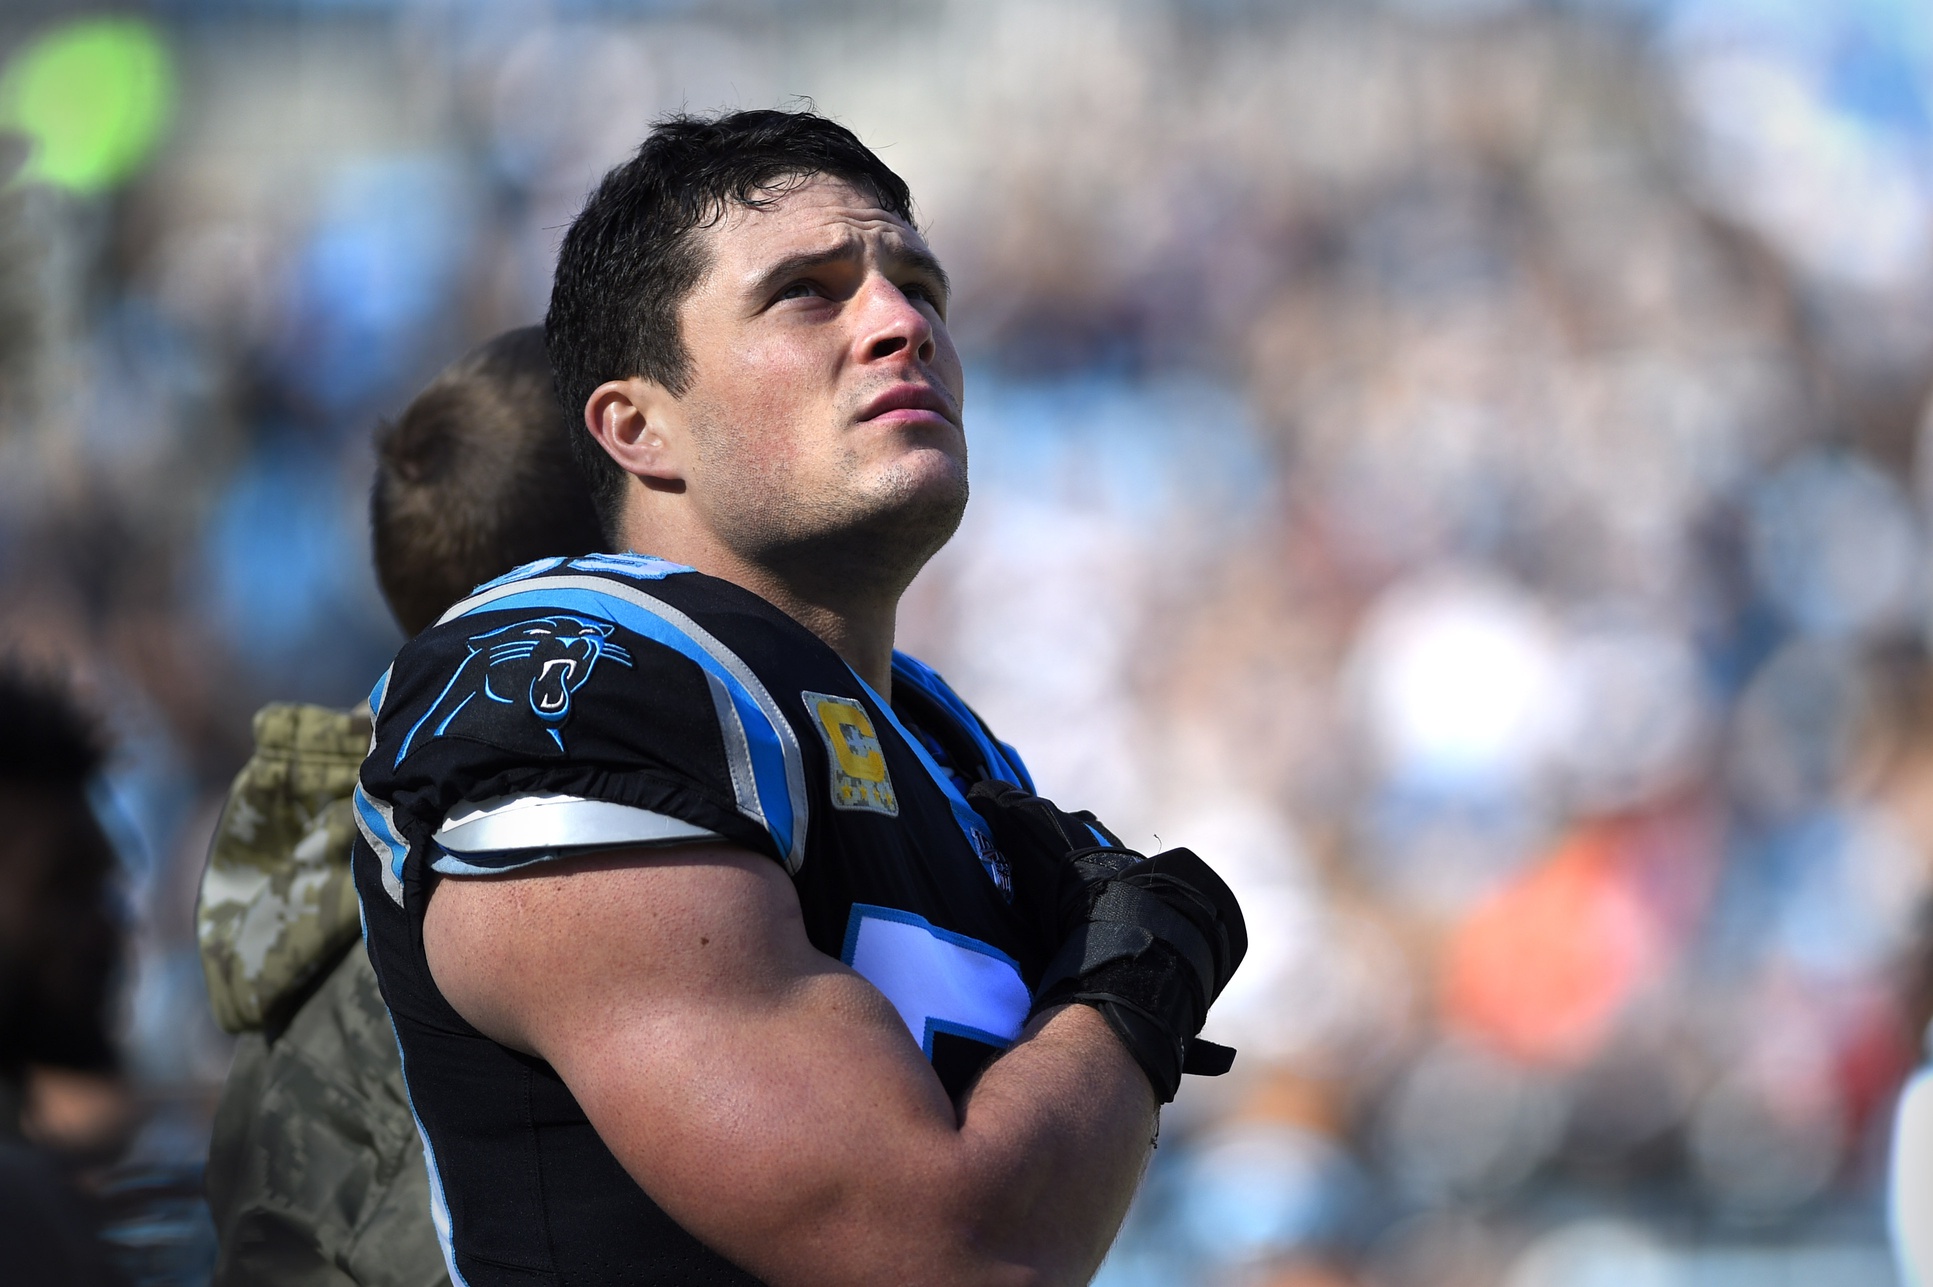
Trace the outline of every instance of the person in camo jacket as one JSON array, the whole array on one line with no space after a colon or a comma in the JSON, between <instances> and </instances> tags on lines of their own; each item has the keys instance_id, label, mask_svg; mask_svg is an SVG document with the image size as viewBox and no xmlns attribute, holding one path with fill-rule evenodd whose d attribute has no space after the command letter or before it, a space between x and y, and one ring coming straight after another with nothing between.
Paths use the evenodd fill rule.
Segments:
<instances>
[{"instance_id":1,"label":"person in camo jacket","mask_svg":"<svg viewBox=\"0 0 1933 1287\"><path fill-rule=\"evenodd\" d=\"M423 1149L405 1096L394 1032L361 940L349 855L355 829L348 801L371 739L369 711L274 703L254 718L255 752L235 781L216 829L200 891L196 928L210 997L218 1023L240 1041L215 1120L206 1190L221 1245L215 1287L260 1283L416 1287L449 1282L431 1219ZM489 341L442 372L378 438L378 467L371 505L376 571L387 602L403 630L413 637L477 585L538 557L592 553L602 542L586 486L572 459L540 328L528 326Z\"/></svg>"}]
</instances>

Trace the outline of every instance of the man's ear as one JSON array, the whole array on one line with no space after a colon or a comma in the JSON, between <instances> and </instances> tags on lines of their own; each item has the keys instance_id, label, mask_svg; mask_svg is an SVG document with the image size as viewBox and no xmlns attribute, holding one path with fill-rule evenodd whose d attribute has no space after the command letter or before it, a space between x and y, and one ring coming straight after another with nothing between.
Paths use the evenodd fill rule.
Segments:
<instances>
[{"instance_id":1,"label":"man's ear","mask_svg":"<svg viewBox=\"0 0 1933 1287\"><path fill-rule=\"evenodd\" d=\"M683 483L685 438L676 400L661 385L640 376L606 382L595 389L585 405L584 416L585 426L596 441L625 471L650 484Z\"/></svg>"}]
</instances>

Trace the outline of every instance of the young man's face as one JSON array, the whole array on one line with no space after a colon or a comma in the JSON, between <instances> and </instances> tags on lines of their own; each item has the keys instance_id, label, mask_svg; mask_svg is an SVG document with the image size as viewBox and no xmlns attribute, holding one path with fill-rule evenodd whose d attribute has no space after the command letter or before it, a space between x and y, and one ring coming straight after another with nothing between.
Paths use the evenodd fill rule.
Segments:
<instances>
[{"instance_id":1,"label":"young man's face","mask_svg":"<svg viewBox=\"0 0 1933 1287\"><path fill-rule=\"evenodd\" d=\"M691 380L679 403L690 424L697 457L686 484L713 529L741 553L782 571L819 576L906 579L953 533L967 495L966 445L961 421L962 371L945 325L945 277L918 232L850 183L818 175L763 209L732 208L717 226L698 232L712 261L708 272L680 307L680 325L691 363Z\"/></svg>"}]
</instances>

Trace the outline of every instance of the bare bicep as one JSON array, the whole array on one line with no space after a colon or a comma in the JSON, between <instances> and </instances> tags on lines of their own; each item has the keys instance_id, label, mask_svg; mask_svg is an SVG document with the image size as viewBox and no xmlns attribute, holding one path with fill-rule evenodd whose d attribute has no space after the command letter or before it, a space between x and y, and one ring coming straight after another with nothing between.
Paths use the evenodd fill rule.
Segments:
<instances>
[{"instance_id":1,"label":"bare bicep","mask_svg":"<svg viewBox=\"0 0 1933 1287\"><path fill-rule=\"evenodd\" d=\"M489 1037L527 1051L564 1041L578 1029L614 1021L614 1008L648 1023L654 1014L688 1006L739 1006L773 1001L794 979L822 970L826 959L809 946L791 884L771 860L726 844L588 855L491 877L446 877L437 884L424 919L425 948L433 979L455 1009Z\"/></svg>"},{"instance_id":2,"label":"bare bicep","mask_svg":"<svg viewBox=\"0 0 1933 1287\"><path fill-rule=\"evenodd\" d=\"M862 1208L893 1188L893 1171L945 1144L956 1126L952 1104L891 1006L868 982L810 945L789 878L768 858L721 845L575 861L536 875L441 881L426 913L425 944L433 977L453 1007L487 1036L546 1059L566 1082L605 1144L647 1192L693 1232L731 1256L856 1204Z\"/></svg>"}]
</instances>

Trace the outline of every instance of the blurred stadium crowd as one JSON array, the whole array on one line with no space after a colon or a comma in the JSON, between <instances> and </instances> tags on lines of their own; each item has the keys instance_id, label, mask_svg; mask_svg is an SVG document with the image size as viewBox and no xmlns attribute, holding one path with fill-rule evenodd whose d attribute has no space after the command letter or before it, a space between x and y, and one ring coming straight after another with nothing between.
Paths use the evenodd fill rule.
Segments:
<instances>
[{"instance_id":1,"label":"blurred stadium crowd","mask_svg":"<svg viewBox=\"0 0 1933 1287\"><path fill-rule=\"evenodd\" d=\"M1904 0L1456 0L1139 3L421 3L168 0L135 17L16 2L0 18L0 126L39 142L0 204L0 643L75 672L116 736L96 804L123 858L132 929L123 1050L148 1114L116 1182L176 1196L174 1208L112 1230L142 1281L192 1283L209 1253L186 1196L228 1050L206 1010L191 905L215 810L264 700L356 701L398 643L368 572L369 430L470 342L541 315L557 238L592 181L664 111L814 99L906 175L956 284L976 494L965 526L910 597L901 644L938 667L1029 760L1046 794L1096 811L1133 841L1191 844L1224 868L1247 906L1255 948L1207 1034L1242 1047L1235 1076L1183 1090L1104 1283L1398 1287L1892 1283L1881 1201L1889 1110L1933 1009L1933 695L1928 527L1933 511L1933 9Z\"/></svg>"}]
</instances>

